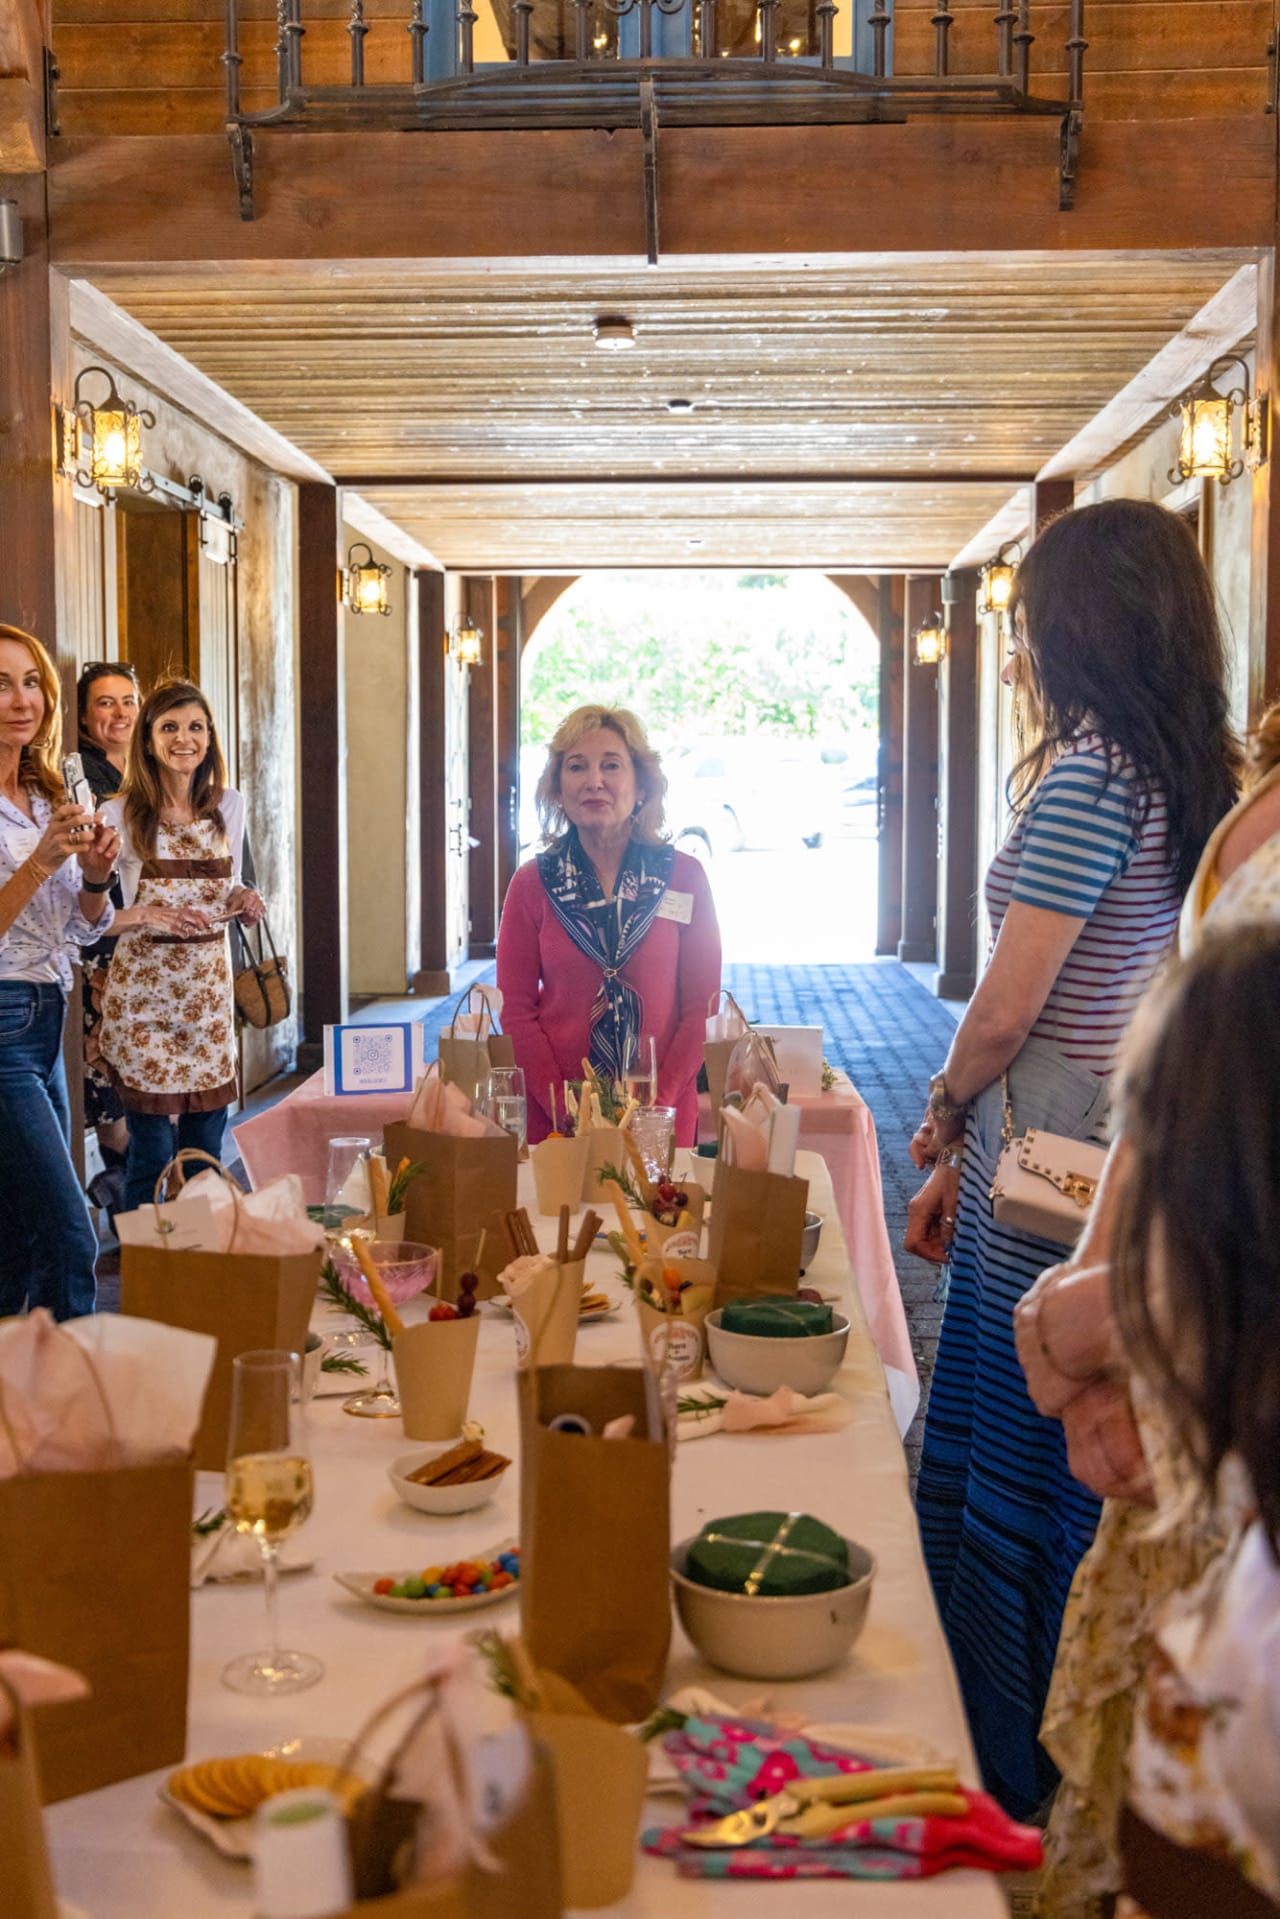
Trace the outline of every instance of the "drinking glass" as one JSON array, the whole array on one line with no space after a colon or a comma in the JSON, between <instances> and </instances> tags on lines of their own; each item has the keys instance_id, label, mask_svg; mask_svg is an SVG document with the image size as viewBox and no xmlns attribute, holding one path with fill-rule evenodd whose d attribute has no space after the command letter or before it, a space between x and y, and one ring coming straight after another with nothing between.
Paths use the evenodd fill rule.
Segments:
<instances>
[{"instance_id":1,"label":"drinking glass","mask_svg":"<svg viewBox=\"0 0 1280 1919\"><path fill-rule=\"evenodd\" d=\"M371 1150L371 1139L366 1136L340 1136L329 1139L323 1223L327 1232L337 1230L349 1216L358 1214L361 1209L349 1205L341 1199L341 1194L357 1163Z\"/></svg>"},{"instance_id":2,"label":"drinking glass","mask_svg":"<svg viewBox=\"0 0 1280 1919\"><path fill-rule=\"evenodd\" d=\"M527 1127L527 1108L525 1078L522 1068L492 1068L486 1083L484 1100L487 1116L515 1137L521 1154L525 1150Z\"/></svg>"},{"instance_id":3,"label":"drinking glass","mask_svg":"<svg viewBox=\"0 0 1280 1919\"><path fill-rule=\"evenodd\" d=\"M672 1165L674 1149L675 1108L667 1106L642 1106L632 1114L629 1124L632 1140L644 1163L646 1172L651 1181L659 1183L668 1177Z\"/></svg>"},{"instance_id":4,"label":"drinking glass","mask_svg":"<svg viewBox=\"0 0 1280 1919\"><path fill-rule=\"evenodd\" d=\"M629 1042L624 1074L625 1091L628 1100L634 1099L640 1108L650 1107L655 1100L657 1088L656 1041L652 1034L640 1033Z\"/></svg>"},{"instance_id":5,"label":"drinking glass","mask_svg":"<svg viewBox=\"0 0 1280 1919\"><path fill-rule=\"evenodd\" d=\"M311 1655L280 1649L275 1609L279 1545L299 1529L311 1512L313 1497L312 1467L308 1454L300 1361L295 1354L277 1350L258 1350L234 1358L226 1483L226 1513L237 1531L254 1537L262 1553L267 1617L268 1649L243 1655L224 1668L222 1682L232 1690L260 1696L302 1691L323 1677L323 1664Z\"/></svg>"}]
</instances>

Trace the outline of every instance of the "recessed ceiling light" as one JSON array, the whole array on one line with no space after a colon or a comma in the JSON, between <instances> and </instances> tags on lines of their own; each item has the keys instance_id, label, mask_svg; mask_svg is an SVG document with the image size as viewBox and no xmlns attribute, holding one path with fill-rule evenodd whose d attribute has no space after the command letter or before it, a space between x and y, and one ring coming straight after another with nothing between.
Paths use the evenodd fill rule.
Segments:
<instances>
[{"instance_id":1,"label":"recessed ceiling light","mask_svg":"<svg viewBox=\"0 0 1280 1919\"><path fill-rule=\"evenodd\" d=\"M624 315L599 315L594 322L593 333L595 344L601 349L613 351L627 350L635 346L635 337L631 323Z\"/></svg>"},{"instance_id":2,"label":"recessed ceiling light","mask_svg":"<svg viewBox=\"0 0 1280 1919\"><path fill-rule=\"evenodd\" d=\"M691 548L701 548L704 544L704 540L700 537L689 537L686 544Z\"/></svg>"},{"instance_id":3,"label":"recessed ceiling light","mask_svg":"<svg viewBox=\"0 0 1280 1919\"><path fill-rule=\"evenodd\" d=\"M695 403L692 399L684 398L669 398L666 402L667 411L672 415L680 416L691 415L695 409Z\"/></svg>"}]
</instances>

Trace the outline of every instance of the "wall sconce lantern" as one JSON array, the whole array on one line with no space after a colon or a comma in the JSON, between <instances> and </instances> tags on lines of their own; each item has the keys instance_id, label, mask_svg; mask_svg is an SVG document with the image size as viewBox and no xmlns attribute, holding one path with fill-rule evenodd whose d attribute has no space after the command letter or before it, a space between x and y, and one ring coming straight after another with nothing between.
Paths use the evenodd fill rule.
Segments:
<instances>
[{"instance_id":1,"label":"wall sconce lantern","mask_svg":"<svg viewBox=\"0 0 1280 1919\"><path fill-rule=\"evenodd\" d=\"M123 399L109 370L99 366L85 367L76 378L72 414L78 433L76 481L82 486L96 488L107 500L115 491L126 490L148 493L153 490L153 480L141 465L141 427L155 427L155 417L149 410L137 408L132 401ZM82 382L91 374L98 374L107 382L107 397L97 405L81 395Z\"/></svg>"},{"instance_id":2,"label":"wall sconce lantern","mask_svg":"<svg viewBox=\"0 0 1280 1919\"><path fill-rule=\"evenodd\" d=\"M482 628L465 612L460 617L455 627L453 639L453 654L459 664L466 668L477 667L482 663L484 634Z\"/></svg>"},{"instance_id":3,"label":"wall sconce lantern","mask_svg":"<svg viewBox=\"0 0 1280 1919\"><path fill-rule=\"evenodd\" d=\"M1174 412L1181 422L1178 457L1168 476L1173 484L1193 478L1217 479L1224 486L1242 474L1246 466L1255 471L1268 456L1266 395L1251 396L1249 369L1238 355L1220 357L1210 367L1201 381L1181 397ZM1233 367L1239 367L1240 383L1222 392L1216 383ZM1240 439L1241 458L1233 453L1233 418L1238 411L1241 416Z\"/></svg>"},{"instance_id":4,"label":"wall sconce lantern","mask_svg":"<svg viewBox=\"0 0 1280 1919\"><path fill-rule=\"evenodd\" d=\"M941 613L935 612L932 617L915 630L913 637L914 647L914 663L920 666L937 666L945 656L947 648L947 634Z\"/></svg>"},{"instance_id":5,"label":"wall sconce lantern","mask_svg":"<svg viewBox=\"0 0 1280 1919\"><path fill-rule=\"evenodd\" d=\"M388 584L393 569L376 561L369 546L362 542L356 542L349 549L344 579L344 593L347 606L352 613L389 615L391 610L389 599ZM361 552L365 557L362 562L357 557Z\"/></svg>"},{"instance_id":6,"label":"wall sconce lantern","mask_svg":"<svg viewBox=\"0 0 1280 1919\"><path fill-rule=\"evenodd\" d=\"M1006 552L1018 543L1010 541L1002 544L995 559L980 569L981 590L977 610L980 617L1007 613L1011 602L1016 568L1012 560L1006 558Z\"/></svg>"}]
</instances>

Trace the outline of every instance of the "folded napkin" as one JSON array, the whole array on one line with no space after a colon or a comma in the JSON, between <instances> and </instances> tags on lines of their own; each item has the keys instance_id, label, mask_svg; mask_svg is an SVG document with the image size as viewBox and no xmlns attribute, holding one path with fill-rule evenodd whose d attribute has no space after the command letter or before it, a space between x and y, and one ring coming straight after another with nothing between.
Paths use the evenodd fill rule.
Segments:
<instances>
[{"instance_id":1,"label":"folded napkin","mask_svg":"<svg viewBox=\"0 0 1280 1919\"><path fill-rule=\"evenodd\" d=\"M755 1430L796 1433L834 1431L846 1425L852 1416L848 1402L836 1392L807 1397L784 1385L765 1398L700 1382L681 1386L678 1438L691 1439L717 1432L740 1433Z\"/></svg>"},{"instance_id":2,"label":"folded napkin","mask_svg":"<svg viewBox=\"0 0 1280 1919\"><path fill-rule=\"evenodd\" d=\"M727 1158L743 1171L768 1172L788 1177L794 1174L795 1158L798 1145L800 1109L784 1105L770 1089L761 1084L756 1086L741 1110L730 1107L723 1108L721 1114L726 1136Z\"/></svg>"},{"instance_id":3,"label":"folded napkin","mask_svg":"<svg viewBox=\"0 0 1280 1919\"><path fill-rule=\"evenodd\" d=\"M914 1880L962 1865L994 1871L1038 1869L1042 1858L1039 1832L1016 1824L984 1793L961 1787L965 1814L874 1818L868 1805L850 1807L850 1824L816 1839L773 1833L736 1848L687 1845L681 1832L714 1821L784 1790L792 1780L875 1771L865 1758L766 1721L731 1715L692 1716L664 1737L663 1747L690 1790L689 1817L681 1826L649 1829L643 1836L644 1850L673 1860L681 1876L693 1878L826 1878Z\"/></svg>"},{"instance_id":4,"label":"folded napkin","mask_svg":"<svg viewBox=\"0 0 1280 1919\"><path fill-rule=\"evenodd\" d=\"M458 1085L442 1080L435 1070L426 1073L418 1083L408 1117L408 1125L419 1130L461 1137L482 1137L492 1134L501 1135L501 1130L473 1112L471 1102Z\"/></svg>"},{"instance_id":5,"label":"folded napkin","mask_svg":"<svg viewBox=\"0 0 1280 1919\"><path fill-rule=\"evenodd\" d=\"M89 1691L88 1683L79 1672L15 1648L0 1650L0 1738L8 1734L13 1718L10 1692L24 1706L29 1707L85 1698Z\"/></svg>"}]
</instances>

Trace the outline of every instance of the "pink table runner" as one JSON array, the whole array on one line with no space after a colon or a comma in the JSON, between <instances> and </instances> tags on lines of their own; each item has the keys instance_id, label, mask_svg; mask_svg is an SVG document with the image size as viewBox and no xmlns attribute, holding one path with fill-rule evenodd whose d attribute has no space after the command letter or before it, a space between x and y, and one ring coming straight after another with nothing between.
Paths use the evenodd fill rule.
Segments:
<instances>
[{"instance_id":1,"label":"pink table runner","mask_svg":"<svg viewBox=\"0 0 1280 1919\"><path fill-rule=\"evenodd\" d=\"M376 1149L381 1148L384 1126L407 1117L412 1096L408 1094L325 1096L323 1072L317 1072L276 1105L233 1128L234 1138L252 1186L256 1188L286 1173L295 1173L302 1179L307 1205L323 1204L329 1140L342 1135L366 1135Z\"/></svg>"},{"instance_id":2,"label":"pink table runner","mask_svg":"<svg viewBox=\"0 0 1280 1919\"><path fill-rule=\"evenodd\" d=\"M792 1095L789 1102L801 1109L800 1147L819 1153L828 1167L845 1242L872 1337L884 1367L899 1432L905 1433L919 1405L919 1381L885 1219L875 1125L870 1111L850 1081L842 1075L830 1092L817 1095ZM699 1104L699 1137L713 1137L709 1099L702 1094Z\"/></svg>"}]
</instances>

